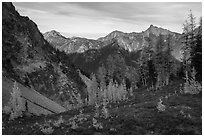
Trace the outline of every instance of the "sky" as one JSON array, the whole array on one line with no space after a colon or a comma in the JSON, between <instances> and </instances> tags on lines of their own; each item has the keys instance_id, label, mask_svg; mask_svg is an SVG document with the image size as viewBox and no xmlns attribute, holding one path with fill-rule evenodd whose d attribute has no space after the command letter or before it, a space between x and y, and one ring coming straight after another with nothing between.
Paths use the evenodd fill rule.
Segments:
<instances>
[{"instance_id":1,"label":"sky","mask_svg":"<svg viewBox=\"0 0 204 137\"><path fill-rule=\"evenodd\" d=\"M190 10L192 10L193 14L197 19L197 23L202 14L202 2L174 2L170 3L166 2L115 2L62 2L13 2L14 5L19 13L24 16L27 16L37 24L40 31L44 33L48 31L55 30L59 32L63 35L67 37L71 37L75 36L88 38L95 39L105 36L111 32L115 30L123 31L127 33L134 32L139 32L144 31L152 24L156 26L168 29L174 32L182 33L182 25L187 18Z\"/></svg>"}]
</instances>

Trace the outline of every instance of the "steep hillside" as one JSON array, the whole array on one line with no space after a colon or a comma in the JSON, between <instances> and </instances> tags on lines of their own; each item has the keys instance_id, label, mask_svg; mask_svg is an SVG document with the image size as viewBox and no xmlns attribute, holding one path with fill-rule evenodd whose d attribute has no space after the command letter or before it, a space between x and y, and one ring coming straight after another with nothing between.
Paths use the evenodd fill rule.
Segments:
<instances>
[{"instance_id":1,"label":"steep hillside","mask_svg":"<svg viewBox=\"0 0 204 137\"><path fill-rule=\"evenodd\" d=\"M76 66L77 67L89 74L94 73L96 73L99 67L107 64L107 60L109 56L119 55L122 58L120 59L125 59L125 61L127 66L132 66L136 67L136 65L134 62L138 59L140 55L140 51L135 52L131 52L131 53L123 48L120 47L117 42L112 42L112 43L97 50L98 49L91 49L85 52L81 53L74 53L67 55L70 59Z\"/></svg>"},{"instance_id":2,"label":"steep hillside","mask_svg":"<svg viewBox=\"0 0 204 137\"><path fill-rule=\"evenodd\" d=\"M90 39L82 38L79 37L67 38L61 35L60 33L53 30L52 31L44 33L44 37L52 46L60 51L63 51L68 54L69 53L81 53L86 51L90 49L97 49L101 47L102 47L103 43L102 42Z\"/></svg>"},{"instance_id":3,"label":"steep hillside","mask_svg":"<svg viewBox=\"0 0 204 137\"><path fill-rule=\"evenodd\" d=\"M13 79L17 81L26 86L33 88L42 94L63 105L68 105L71 103L78 104L79 102L78 98L81 94L84 98L83 88L83 84L74 66L64 54L58 51L49 44L43 37L43 36L38 29L36 24L31 20L27 17L20 16L16 10L12 3L2 3L2 54L2 64L3 76Z\"/></svg>"}]
</instances>

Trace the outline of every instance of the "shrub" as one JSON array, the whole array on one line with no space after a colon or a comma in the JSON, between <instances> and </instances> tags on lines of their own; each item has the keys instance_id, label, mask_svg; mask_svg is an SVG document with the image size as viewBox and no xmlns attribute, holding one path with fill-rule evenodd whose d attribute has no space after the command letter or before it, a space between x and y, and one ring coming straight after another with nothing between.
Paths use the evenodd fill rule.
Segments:
<instances>
[{"instance_id":1,"label":"shrub","mask_svg":"<svg viewBox=\"0 0 204 137\"><path fill-rule=\"evenodd\" d=\"M54 129L50 126L48 127L41 128L41 131L45 134L52 134L54 131Z\"/></svg>"},{"instance_id":2,"label":"shrub","mask_svg":"<svg viewBox=\"0 0 204 137\"><path fill-rule=\"evenodd\" d=\"M35 126L39 127L40 131L45 134L51 134L55 131L54 130L52 127L50 123L52 122L51 120L47 121L46 119L44 124L42 124L42 125L36 122L34 125Z\"/></svg>"},{"instance_id":3,"label":"shrub","mask_svg":"<svg viewBox=\"0 0 204 137\"><path fill-rule=\"evenodd\" d=\"M11 107L7 106L4 106L4 108L2 110L4 114L10 114L11 112Z\"/></svg>"},{"instance_id":4,"label":"shrub","mask_svg":"<svg viewBox=\"0 0 204 137\"><path fill-rule=\"evenodd\" d=\"M130 87L129 92L130 96L133 96L133 89L134 88Z\"/></svg>"},{"instance_id":5,"label":"shrub","mask_svg":"<svg viewBox=\"0 0 204 137\"><path fill-rule=\"evenodd\" d=\"M106 100L104 98L103 104L102 113L104 118L107 119L109 116L109 112L108 112Z\"/></svg>"},{"instance_id":6,"label":"shrub","mask_svg":"<svg viewBox=\"0 0 204 137\"><path fill-rule=\"evenodd\" d=\"M99 115L99 106L97 102L95 105L95 113L94 117L96 118L99 117L100 113Z\"/></svg>"},{"instance_id":7,"label":"shrub","mask_svg":"<svg viewBox=\"0 0 204 137\"><path fill-rule=\"evenodd\" d=\"M101 129L103 128L102 124L98 122L94 117L92 120L92 122L93 126L96 130Z\"/></svg>"},{"instance_id":8,"label":"shrub","mask_svg":"<svg viewBox=\"0 0 204 137\"><path fill-rule=\"evenodd\" d=\"M56 127L60 127L60 125L64 123L64 119L62 117L61 115L60 118L52 124Z\"/></svg>"},{"instance_id":9,"label":"shrub","mask_svg":"<svg viewBox=\"0 0 204 137\"><path fill-rule=\"evenodd\" d=\"M162 101L160 97L160 100L157 104L157 108L159 112L165 111L166 107L166 106L162 104Z\"/></svg>"},{"instance_id":10,"label":"shrub","mask_svg":"<svg viewBox=\"0 0 204 137\"><path fill-rule=\"evenodd\" d=\"M73 129L77 129L78 127L77 123L76 123L74 119L72 122L71 120L71 128Z\"/></svg>"}]
</instances>

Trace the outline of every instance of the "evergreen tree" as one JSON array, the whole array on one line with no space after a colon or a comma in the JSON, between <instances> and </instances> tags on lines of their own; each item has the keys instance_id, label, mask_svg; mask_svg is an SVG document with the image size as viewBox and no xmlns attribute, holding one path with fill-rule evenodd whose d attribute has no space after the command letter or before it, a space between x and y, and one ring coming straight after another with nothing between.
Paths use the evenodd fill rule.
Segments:
<instances>
[{"instance_id":1,"label":"evergreen tree","mask_svg":"<svg viewBox=\"0 0 204 137\"><path fill-rule=\"evenodd\" d=\"M113 99L113 95L115 90L113 89L115 88L114 85L113 80L111 79L107 87L107 92L108 90L107 95L107 97L109 101L112 101Z\"/></svg>"},{"instance_id":2,"label":"evergreen tree","mask_svg":"<svg viewBox=\"0 0 204 137\"><path fill-rule=\"evenodd\" d=\"M101 85L99 86L102 87L104 90L106 85L105 81L106 83L106 78L107 72L105 67L104 66L103 64L101 67L100 66L97 72L97 77L99 80Z\"/></svg>"},{"instance_id":3,"label":"evergreen tree","mask_svg":"<svg viewBox=\"0 0 204 137\"><path fill-rule=\"evenodd\" d=\"M113 86L112 99L112 100L115 104L118 99L117 96L118 88L117 81Z\"/></svg>"},{"instance_id":4,"label":"evergreen tree","mask_svg":"<svg viewBox=\"0 0 204 137\"><path fill-rule=\"evenodd\" d=\"M199 81L202 81L202 64L201 66L202 62L202 18L200 18L200 20L197 35L196 33L196 37L195 46L192 47L192 51L191 54L192 52L191 57L192 55L191 62L191 68L193 68L194 67L197 73L196 75L196 79Z\"/></svg>"},{"instance_id":5,"label":"evergreen tree","mask_svg":"<svg viewBox=\"0 0 204 137\"><path fill-rule=\"evenodd\" d=\"M154 60L152 59L148 62L149 70L149 82L152 87L156 84L157 73L156 72L156 68L154 64Z\"/></svg>"},{"instance_id":6,"label":"evergreen tree","mask_svg":"<svg viewBox=\"0 0 204 137\"><path fill-rule=\"evenodd\" d=\"M97 93L99 101L102 102L102 99L105 93L104 92L106 88L106 76L107 72L105 67L104 66L103 64L101 67L100 66L97 73L97 77L99 80L99 87L100 87L98 91L98 95Z\"/></svg>"},{"instance_id":7,"label":"evergreen tree","mask_svg":"<svg viewBox=\"0 0 204 137\"><path fill-rule=\"evenodd\" d=\"M165 45L163 39L163 37L160 33L159 38L157 42L155 47L154 58L154 64L156 67L157 74L157 78L156 87L158 88L164 86L165 68L164 70L165 66L165 62L164 57L163 48Z\"/></svg>"},{"instance_id":8,"label":"evergreen tree","mask_svg":"<svg viewBox=\"0 0 204 137\"><path fill-rule=\"evenodd\" d=\"M147 82L150 74L149 69L149 61L151 60L152 56L152 44L148 44L150 45L143 47L143 49L142 49L140 57L137 63L138 63L139 67L140 78L141 78L143 86L147 86ZM150 39L146 39L150 42L148 43L151 43L151 40Z\"/></svg>"},{"instance_id":9,"label":"evergreen tree","mask_svg":"<svg viewBox=\"0 0 204 137\"><path fill-rule=\"evenodd\" d=\"M121 55L117 54L112 54L114 55L109 55L107 61L107 70L108 80L112 80L110 79L117 80L120 84L125 77L126 71L127 70L125 60Z\"/></svg>"},{"instance_id":10,"label":"evergreen tree","mask_svg":"<svg viewBox=\"0 0 204 137\"><path fill-rule=\"evenodd\" d=\"M192 59L193 53L194 55L192 48L195 47L196 41L196 37L195 30L196 26L195 19L196 19L192 13L191 9L189 14L188 17L188 18L183 25L184 43L183 41L184 45L182 48L183 50L183 61L184 71L190 72L191 71L190 66Z\"/></svg>"},{"instance_id":11,"label":"evergreen tree","mask_svg":"<svg viewBox=\"0 0 204 137\"><path fill-rule=\"evenodd\" d=\"M147 85L148 71L148 63L149 57L148 59L148 54L145 47L144 47L142 51L139 59L138 62L140 75L142 82L143 86L146 86Z\"/></svg>"},{"instance_id":12,"label":"evergreen tree","mask_svg":"<svg viewBox=\"0 0 204 137\"><path fill-rule=\"evenodd\" d=\"M173 71L173 62L171 52L172 51L171 44L171 35L168 35L166 40L165 41L164 36L162 36L161 33L156 44L153 60L155 68L156 68L157 76L156 88L157 87L161 87L165 85L168 85L169 83L170 76Z\"/></svg>"},{"instance_id":13,"label":"evergreen tree","mask_svg":"<svg viewBox=\"0 0 204 137\"><path fill-rule=\"evenodd\" d=\"M109 55L107 59L107 77L109 80L113 78L115 70L116 70L115 60L113 56L111 55Z\"/></svg>"},{"instance_id":14,"label":"evergreen tree","mask_svg":"<svg viewBox=\"0 0 204 137\"><path fill-rule=\"evenodd\" d=\"M127 90L126 84L124 79L121 84L122 88L123 86L122 90L123 88L122 92L122 96L123 100L126 100L128 91Z\"/></svg>"},{"instance_id":15,"label":"evergreen tree","mask_svg":"<svg viewBox=\"0 0 204 137\"><path fill-rule=\"evenodd\" d=\"M128 88L133 87L131 88L137 89L137 87L138 89L137 84L139 81L140 80L139 69L131 66L129 66L128 65L127 70L125 75L128 80L129 80L129 84L130 84Z\"/></svg>"},{"instance_id":16,"label":"evergreen tree","mask_svg":"<svg viewBox=\"0 0 204 137\"><path fill-rule=\"evenodd\" d=\"M92 73L91 76L91 85L89 95L89 105L94 105L96 103L97 99L98 88L98 84L96 79L95 74Z\"/></svg>"},{"instance_id":17,"label":"evergreen tree","mask_svg":"<svg viewBox=\"0 0 204 137\"><path fill-rule=\"evenodd\" d=\"M172 72L173 68L173 62L171 58L172 47L171 46L171 35L169 34L166 41L167 43L167 48L164 55L166 56L164 57L165 63L165 67L164 65L166 74L165 78L166 76L166 81L165 82L167 86L169 83L170 76Z\"/></svg>"}]
</instances>

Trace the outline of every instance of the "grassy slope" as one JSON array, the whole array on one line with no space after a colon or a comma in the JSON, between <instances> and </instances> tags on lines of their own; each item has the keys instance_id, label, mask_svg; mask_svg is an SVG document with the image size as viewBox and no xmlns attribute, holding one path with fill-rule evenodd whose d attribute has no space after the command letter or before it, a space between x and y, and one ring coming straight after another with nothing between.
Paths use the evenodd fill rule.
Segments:
<instances>
[{"instance_id":1,"label":"grassy slope","mask_svg":"<svg viewBox=\"0 0 204 137\"><path fill-rule=\"evenodd\" d=\"M39 128L38 124L43 125L47 120L56 121L61 115L65 121L58 127L51 125L54 130L53 134L202 134L202 121L201 117L202 113L202 95L184 95L179 93L175 94L175 91L179 91L179 83L175 83L171 85L166 87L159 91L149 91L145 88L136 90L134 93L134 97L128 101L122 102L118 104L110 104L109 109L110 117L107 119L101 118L97 118L98 122L102 123L103 129L96 130L92 125L92 119L94 115L94 108L89 106L83 108L83 113L82 118L80 122L78 120L78 128L74 129L71 128L69 120L75 116L79 114L79 110L74 110L56 115L26 118L23 118L12 122L8 122L7 117L3 115L3 127L2 134L43 134ZM157 107L157 103L160 97L164 97L163 102L166 106L166 110L162 112L158 112Z\"/></svg>"}]
</instances>

